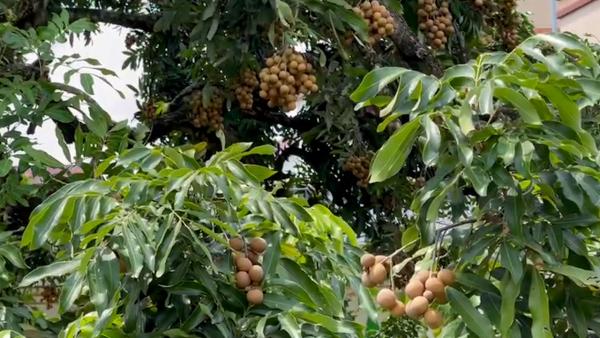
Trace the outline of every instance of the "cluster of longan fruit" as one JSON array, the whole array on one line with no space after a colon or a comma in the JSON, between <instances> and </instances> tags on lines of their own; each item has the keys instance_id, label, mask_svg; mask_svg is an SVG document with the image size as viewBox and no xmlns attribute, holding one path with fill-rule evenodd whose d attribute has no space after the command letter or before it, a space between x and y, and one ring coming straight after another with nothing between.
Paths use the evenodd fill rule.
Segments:
<instances>
[{"instance_id":1,"label":"cluster of longan fruit","mask_svg":"<svg viewBox=\"0 0 600 338\"><path fill-rule=\"evenodd\" d=\"M343 167L343 170L350 172L358 179L357 185L364 188L368 187L369 179L369 174L370 158L366 156L359 156L353 155L348 158Z\"/></svg>"},{"instance_id":2,"label":"cluster of longan fruit","mask_svg":"<svg viewBox=\"0 0 600 338\"><path fill-rule=\"evenodd\" d=\"M519 43L519 27L522 22L522 18L515 12L517 5L516 0L504 0L499 3L500 9L500 22L498 22L498 27L500 28L501 34L503 40L505 45L510 49L514 49Z\"/></svg>"},{"instance_id":3,"label":"cluster of longan fruit","mask_svg":"<svg viewBox=\"0 0 600 338\"><path fill-rule=\"evenodd\" d=\"M391 264L387 256L381 255L376 256L368 253L361 256L361 264L363 268L363 271L361 279L363 285L367 287L374 287L379 285L385 282L391 268Z\"/></svg>"},{"instance_id":4,"label":"cluster of longan fruit","mask_svg":"<svg viewBox=\"0 0 600 338\"><path fill-rule=\"evenodd\" d=\"M442 1L440 4L439 9L436 0L418 0L419 9L417 13L419 20L419 28L426 37L429 45L436 49L443 49L448 41L448 36L454 33L453 21L452 14L450 13L448 1Z\"/></svg>"},{"instance_id":5,"label":"cluster of longan fruit","mask_svg":"<svg viewBox=\"0 0 600 338\"><path fill-rule=\"evenodd\" d=\"M443 304L447 303L447 298L445 288L455 282L455 275L453 271L447 269L443 269L436 273L432 271L422 271L415 273L405 287L404 291L407 297L411 300L407 303L405 308L407 316L413 319L418 319L423 318L425 323L431 328L436 329L442 325L443 319L440 313L429 306L434 303Z\"/></svg>"},{"instance_id":6,"label":"cluster of longan fruit","mask_svg":"<svg viewBox=\"0 0 600 338\"><path fill-rule=\"evenodd\" d=\"M263 303L264 295L261 285L264 279L264 272L261 263L261 258L267 247L267 242L263 238L257 237L251 239L247 244L244 239L240 237L236 237L229 240L230 247L235 253L235 269L236 267L235 282L237 287L246 291L246 297L248 302L253 305L258 305Z\"/></svg>"},{"instance_id":7,"label":"cluster of longan fruit","mask_svg":"<svg viewBox=\"0 0 600 338\"><path fill-rule=\"evenodd\" d=\"M353 8L354 12L362 17L366 22L369 28L369 36L368 41L371 45L381 39L394 33L396 29L394 18L391 15L387 8L379 3L379 1L365 1Z\"/></svg>"},{"instance_id":8,"label":"cluster of longan fruit","mask_svg":"<svg viewBox=\"0 0 600 338\"><path fill-rule=\"evenodd\" d=\"M253 94L254 90L258 87L259 83L257 76L255 72L251 70L244 70L241 75L238 83L235 90L235 94L236 98L240 104L240 108L243 110L251 110L253 106Z\"/></svg>"},{"instance_id":9,"label":"cluster of longan fruit","mask_svg":"<svg viewBox=\"0 0 600 338\"><path fill-rule=\"evenodd\" d=\"M216 94L211 97L207 107L203 103L203 96L201 91L196 91L191 94L190 100L190 104L192 108L192 123L195 128L206 128L210 131L216 131L224 129L223 123L224 119L222 115L222 110L224 101L222 97Z\"/></svg>"},{"instance_id":10,"label":"cluster of longan fruit","mask_svg":"<svg viewBox=\"0 0 600 338\"><path fill-rule=\"evenodd\" d=\"M274 55L266 60L266 66L259 72L260 84L260 90L259 94L262 99L268 100L268 107L279 107L284 111L291 111L296 109L299 95L307 95L312 93L316 93L319 89L312 64L301 54L296 52L293 49L289 48L279 55Z\"/></svg>"}]
</instances>

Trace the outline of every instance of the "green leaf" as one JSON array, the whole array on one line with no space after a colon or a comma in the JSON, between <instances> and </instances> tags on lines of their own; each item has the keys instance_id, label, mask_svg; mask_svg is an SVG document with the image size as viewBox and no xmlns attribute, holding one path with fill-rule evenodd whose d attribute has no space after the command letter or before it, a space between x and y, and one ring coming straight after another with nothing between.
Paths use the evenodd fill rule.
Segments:
<instances>
[{"instance_id":1,"label":"green leaf","mask_svg":"<svg viewBox=\"0 0 600 338\"><path fill-rule=\"evenodd\" d=\"M24 152L35 160L46 166L57 168L63 168L65 165L47 153L43 151L34 149L32 146L27 146L22 148Z\"/></svg>"},{"instance_id":2,"label":"green leaf","mask_svg":"<svg viewBox=\"0 0 600 338\"><path fill-rule=\"evenodd\" d=\"M36 249L42 246L47 240L51 232L58 224L62 216L68 201L65 197L64 199L56 201L47 205L43 204L33 212L28 225L23 234L22 241L22 245L25 246L29 245L31 249Z\"/></svg>"},{"instance_id":3,"label":"green leaf","mask_svg":"<svg viewBox=\"0 0 600 338\"><path fill-rule=\"evenodd\" d=\"M498 87L494 89L494 96L499 98L507 102L512 104L518 111L522 118L525 123L533 125L541 125L541 120L533 104L528 101L524 96L515 90L510 88L502 87Z\"/></svg>"},{"instance_id":4,"label":"green leaf","mask_svg":"<svg viewBox=\"0 0 600 338\"><path fill-rule=\"evenodd\" d=\"M559 113L561 119L564 124L576 131L581 130L581 115L577 103L573 101L561 90L556 86L545 84L538 85L538 89L542 95L543 95L555 106Z\"/></svg>"},{"instance_id":5,"label":"green leaf","mask_svg":"<svg viewBox=\"0 0 600 338\"><path fill-rule=\"evenodd\" d=\"M292 10L288 4L283 1L279 0L276 0L276 7L278 16L281 22L284 26L289 27L291 22L292 23L295 21L294 16Z\"/></svg>"},{"instance_id":6,"label":"green leaf","mask_svg":"<svg viewBox=\"0 0 600 338\"><path fill-rule=\"evenodd\" d=\"M563 264L558 264L556 265L550 265L546 267L546 269L553 272L564 276L570 279L574 282L581 287L592 287L597 289L600 288L600 277L597 272L583 269L569 265Z\"/></svg>"},{"instance_id":7,"label":"green leaf","mask_svg":"<svg viewBox=\"0 0 600 338\"><path fill-rule=\"evenodd\" d=\"M291 315L306 322L320 326L324 328L332 333L345 334L355 334L356 331L352 324L348 322L335 320L334 318L318 313L314 312L296 311L290 311Z\"/></svg>"},{"instance_id":8,"label":"green leaf","mask_svg":"<svg viewBox=\"0 0 600 338\"><path fill-rule=\"evenodd\" d=\"M59 301L59 313L62 314L69 310L80 295L84 285L85 279L84 275L78 272L76 272L68 277L65 281L61 290Z\"/></svg>"},{"instance_id":9,"label":"green leaf","mask_svg":"<svg viewBox=\"0 0 600 338\"><path fill-rule=\"evenodd\" d=\"M506 272L500 284L500 291L502 296L501 311L501 316L500 331L502 337L510 338L510 331L514 321L516 312L515 303L518 296L519 296L521 284L521 279L516 280Z\"/></svg>"},{"instance_id":10,"label":"green leaf","mask_svg":"<svg viewBox=\"0 0 600 338\"><path fill-rule=\"evenodd\" d=\"M513 248L509 243L505 242L501 245L500 252L500 259L503 266L508 269L514 282L521 280L523 273L523 264L520 258L520 254L518 250Z\"/></svg>"},{"instance_id":11,"label":"green leaf","mask_svg":"<svg viewBox=\"0 0 600 338\"><path fill-rule=\"evenodd\" d=\"M410 251L417 243L420 237L419 231L417 227L417 226L414 225L409 227L402 233L401 244L403 248L404 246L406 251ZM410 244L414 242L414 246Z\"/></svg>"},{"instance_id":12,"label":"green leaf","mask_svg":"<svg viewBox=\"0 0 600 338\"><path fill-rule=\"evenodd\" d=\"M129 225L125 225L122 230L122 233L124 241L124 245L127 251L128 258L130 271L133 278L138 278L143 268L144 262L143 264L144 257L141 249L138 243L134 234L129 229Z\"/></svg>"},{"instance_id":13,"label":"green leaf","mask_svg":"<svg viewBox=\"0 0 600 338\"><path fill-rule=\"evenodd\" d=\"M10 171L12 167L12 162L9 158L5 158L7 159L0 160L0 177L3 177L7 175Z\"/></svg>"},{"instance_id":14,"label":"green leaf","mask_svg":"<svg viewBox=\"0 0 600 338\"><path fill-rule=\"evenodd\" d=\"M94 86L94 80L91 74L85 73L80 75L80 80L82 87L84 91L91 95L94 95L93 84Z\"/></svg>"},{"instance_id":15,"label":"green leaf","mask_svg":"<svg viewBox=\"0 0 600 338\"><path fill-rule=\"evenodd\" d=\"M459 291L451 287L446 287L447 295L453 310L459 314L469 329L478 336L482 338L487 338L494 337L494 332L489 319L482 314L472 305L467 297Z\"/></svg>"},{"instance_id":16,"label":"green leaf","mask_svg":"<svg viewBox=\"0 0 600 338\"><path fill-rule=\"evenodd\" d=\"M550 324L550 315L548 297L546 290L544 281L540 274L536 269L532 267L531 280L531 285L529 295L529 307L531 314L532 320L531 333L533 338L551 338L553 337Z\"/></svg>"},{"instance_id":17,"label":"green leaf","mask_svg":"<svg viewBox=\"0 0 600 338\"><path fill-rule=\"evenodd\" d=\"M371 176L370 183L382 182L396 174L404 165L406 159L410 153L420 127L420 118L417 118L405 124L397 130L395 134L390 137L377 153L371 167Z\"/></svg>"},{"instance_id":18,"label":"green leaf","mask_svg":"<svg viewBox=\"0 0 600 338\"><path fill-rule=\"evenodd\" d=\"M172 249L176 242L182 225L181 222L177 222L177 223L169 232L167 236L164 240L160 245L157 256L158 258L157 263L156 274L157 278L162 276L166 270L166 264L169 257ZM167 226L171 227L171 223Z\"/></svg>"},{"instance_id":19,"label":"green leaf","mask_svg":"<svg viewBox=\"0 0 600 338\"><path fill-rule=\"evenodd\" d=\"M431 119L428 114L421 119L421 123L425 131L426 135L422 156L424 164L428 166L434 166L437 162L439 156L439 152L441 144L441 136L439 128Z\"/></svg>"},{"instance_id":20,"label":"green leaf","mask_svg":"<svg viewBox=\"0 0 600 338\"><path fill-rule=\"evenodd\" d=\"M281 237L281 233L277 232L272 232L265 235L268 245L266 251L263 257L263 267L265 276L274 276L277 268L281 253L280 245Z\"/></svg>"},{"instance_id":21,"label":"green leaf","mask_svg":"<svg viewBox=\"0 0 600 338\"><path fill-rule=\"evenodd\" d=\"M0 246L0 254L9 261L15 266L22 269L28 268L24 260L18 247L14 245L10 244L5 244Z\"/></svg>"},{"instance_id":22,"label":"green leaf","mask_svg":"<svg viewBox=\"0 0 600 338\"><path fill-rule=\"evenodd\" d=\"M311 278L297 263L291 260L283 257L280 261L280 265L286 270L288 274L291 279L296 281L304 290L309 296L314 303L321 306L326 306L327 303L324 296L321 294L319 285L314 281Z\"/></svg>"},{"instance_id":23,"label":"green leaf","mask_svg":"<svg viewBox=\"0 0 600 338\"><path fill-rule=\"evenodd\" d=\"M87 277L91 301L95 304L97 312L102 312L109 309L117 292L120 288L119 265L119 261L116 255L109 248L104 248L98 250L87 272Z\"/></svg>"},{"instance_id":24,"label":"green leaf","mask_svg":"<svg viewBox=\"0 0 600 338\"><path fill-rule=\"evenodd\" d=\"M369 72L363 79L358 88L351 94L350 98L355 102L362 102L373 98L384 88L390 83L396 80L404 73L408 71L407 69L396 67L382 67Z\"/></svg>"},{"instance_id":25,"label":"green leaf","mask_svg":"<svg viewBox=\"0 0 600 338\"><path fill-rule=\"evenodd\" d=\"M64 261L52 263L48 265L36 268L24 277L19 284L19 287L27 287L45 278L50 277L57 277L65 275L70 273L74 271L79 267L80 261L78 260L74 260L70 261Z\"/></svg>"},{"instance_id":26,"label":"green leaf","mask_svg":"<svg viewBox=\"0 0 600 338\"><path fill-rule=\"evenodd\" d=\"M279 321L281 325L281 328L289 334L290 338L302 338L300 326L298 324L296 320L293 316L288 313L284 314L279 314L278 317Z\"/></svg>"}]
</instances>

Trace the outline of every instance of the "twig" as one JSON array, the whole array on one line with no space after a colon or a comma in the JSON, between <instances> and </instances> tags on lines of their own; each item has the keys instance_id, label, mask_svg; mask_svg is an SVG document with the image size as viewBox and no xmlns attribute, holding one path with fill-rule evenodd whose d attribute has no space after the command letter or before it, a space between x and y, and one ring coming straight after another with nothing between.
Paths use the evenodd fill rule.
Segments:
<instances>
[{"instance_id":1,"label":"twig","mask_svg":"<svg viewBox=\"0 0 600 338\"><path fill-rule=\"evenodd\" d=\"M417 239L414 240L407 244L402 247L386 257L381 263L385 263L386 261L390 260L394 257L402 252L408 247L414 244L419 240Z\"/></svg>"},{"instance_id":2,"label":"twig","mask_svg":"<svg viewBox=\"0 0 600 338\"><path fill-rule=\"evenodd\" d=\"M463 221L459 222L437 229L436 228L436 232L441 234L442 233L449 230L454 228L460 226L477 222L479 220L477 219L470 219Z\"/></svg>"}]
</instances>

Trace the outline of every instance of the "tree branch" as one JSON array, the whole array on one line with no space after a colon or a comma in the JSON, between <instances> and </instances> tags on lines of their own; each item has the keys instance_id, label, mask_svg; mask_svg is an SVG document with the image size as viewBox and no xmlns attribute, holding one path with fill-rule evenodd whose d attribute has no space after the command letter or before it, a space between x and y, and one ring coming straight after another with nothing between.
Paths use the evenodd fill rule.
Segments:
<instances>
[{"instance_id":1,"label":"tree branch","mask_svg":"<svg viewBox=\"0 0 600 338\"><path fill-rule=\"evenodd\" d=\"M417 36L408 25L403 17L392 13L397 25L395 33L390 36L390 38L397 48L402 57L410 66L423 72L429 74L439 77L443 74L443 68L440 62L433 54L431 49L420 41Z\"/></svg>"},{"instance_id":2,"label":"tree branch","mask_svg":"<svg viewBox=\"0 0 600 338\"><path fill-rule=\"evenodd\" d=\"M71 19L76 20L82 18L87 18L93 22L98 22L112 24L129 28L142 30L146 32L152 32L155 23L158 19L158 16L151 14L142 14L124 13L120 12L96 9L80 8L64 8L69 12Z\"/></svg>"}]
</instances>

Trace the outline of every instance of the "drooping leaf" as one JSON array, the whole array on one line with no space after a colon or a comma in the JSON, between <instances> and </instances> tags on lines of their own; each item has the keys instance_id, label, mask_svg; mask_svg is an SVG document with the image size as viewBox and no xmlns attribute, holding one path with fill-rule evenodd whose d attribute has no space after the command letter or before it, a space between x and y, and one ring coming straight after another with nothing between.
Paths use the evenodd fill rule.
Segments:
<instances>
[{"instance_id":1,"label":"drooping leaf","mask_svg":"<svg viewBox=\"0 0 600 338\"><path fill-rule=\"evenodd\" d=\"M35 269L29 273L23 278L19 284L19 287L26 287L31 285L45 278L50 277L57 277L65 275L70 273L74 271L79 267L80 261L78 260L73 260L71 261L63 261L55 262L45 266L39 267Z\"/></svg>"},{"instance_id":2,"label":"drooping leaf","mask_svg":"<svg viewBox=\"0 0 600 338\"><path fill-rule=\"evenodd\" d=\"M482 314L472 305L467 297L459 291L453 288L449 287L447 289L447 295L453 310L459 314L469 329L479 337L484 338L494 337L494 331L489 319Z\"/></svg>"},{"instance_id":3,"label":"drooping leaf","mask_svg":"<svg viewBox=\"0 0 600 338\"><path fill-rule=\"evenodd\" d=\"M529 295L529 307L531 314L532 320L531 333L533 338L551 338L553 337L551 329L549 304L548 296L543 278L538 271L532 268L531 275L531 285Z\"/></svg>"}]
</instances>

